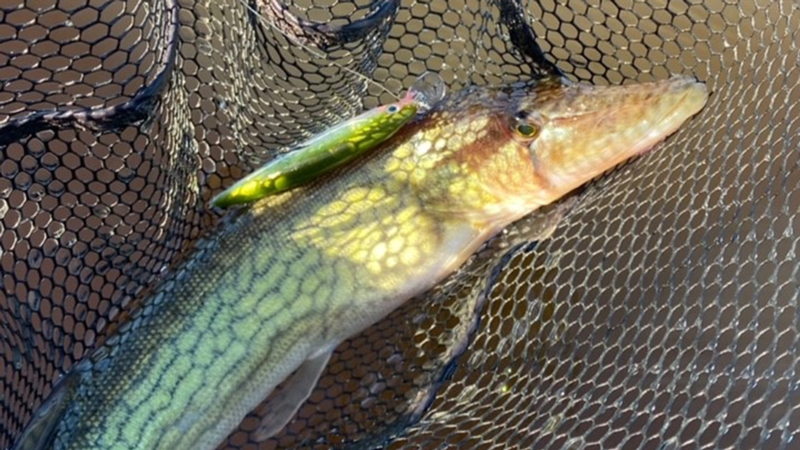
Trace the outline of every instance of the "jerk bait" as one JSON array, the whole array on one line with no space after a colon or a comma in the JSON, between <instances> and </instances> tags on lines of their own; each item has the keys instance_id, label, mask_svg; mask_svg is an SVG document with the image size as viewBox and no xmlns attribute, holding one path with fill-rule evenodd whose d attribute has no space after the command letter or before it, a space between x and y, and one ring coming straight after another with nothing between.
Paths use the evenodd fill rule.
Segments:
<instances>
[{"instance_id":1,"label":"jerk bait","mask_svg":"<svg viewBox=\"0 0 800 450\"><path fill-rule=\"evenodd\" d=\"M301 143L288 153L269 162L216 196L212 201L212 206L224 208L239 204L248 203L295 188L325 173L349 162L390 138L402 127L415 117L417 113L428 109L444 96L444 81L437 75L428 72L415 81L405 97L394 103L377 107L336 125L329 129Z\"/></svg>"}]
</instances>

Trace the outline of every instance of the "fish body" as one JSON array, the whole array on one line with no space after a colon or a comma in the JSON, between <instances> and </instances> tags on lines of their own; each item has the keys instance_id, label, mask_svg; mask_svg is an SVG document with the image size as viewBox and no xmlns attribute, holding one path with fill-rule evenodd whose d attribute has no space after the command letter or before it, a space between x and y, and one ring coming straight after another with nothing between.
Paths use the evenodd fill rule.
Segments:
<instances>
[{"instance_id":1,"label":"fish body","mask_svg":"<svg viewBox=\"0 0 800 450\"><path fill-rule=\"evenodd\" d=\"M281 381L285 386L271 402L269 413L255 435L263 439L279 431L309 394L335 346L369 326L412 297L423 292L457 269L479 246L510 223L555 200L617 164L654 146L704 106L708 95L704 86L690 79L678 78L662 82L618 87L598 87L549 81L491 88L472 87L450 95L425 116L406 125L392 137L359 160L311 182L303 188L261 200L234 213L213 235L201 240L192 256L171 271L109 340L78 365L59 384L14 449L101 450L214 449Z\"/></svg>"}]
</instances>

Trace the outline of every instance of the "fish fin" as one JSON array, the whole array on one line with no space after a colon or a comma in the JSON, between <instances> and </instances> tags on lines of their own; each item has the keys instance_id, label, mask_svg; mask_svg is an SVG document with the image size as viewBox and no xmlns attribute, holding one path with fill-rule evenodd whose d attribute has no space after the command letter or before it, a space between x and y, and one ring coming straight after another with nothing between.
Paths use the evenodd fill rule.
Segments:
<instances>
[{"instance_id":1,"label":"fish fin","mask_svg":"<svg viewBox=\"0 0 800 450\"><path fill-rule=\"evenodd\" d=\"M509 248L522 243L540 242L551 237L564 218L573 210L579 202L581 196L573 194L552 204L544 206L519 221L506 233L507 239L501 244L501 248Z\"/></svg>"},{"instance_id":2,"label":"fish fin","mask_svg":"<svg viewBox=\"0 0 800 450\"><path fill-rule=\"evenodd\" d=\"M543 207L528 224L529 229L527 238L532 240L541 241L551 237L564 217L575 208L579 200L579 196L573 195L564 198L553 204Z\"/></svg>"},{"instance_id":3,"label":"fish fin","mask_svg":"<svg viewBox=\"0 0 800 450\"><path fill-rule=\"evenodd\" d=\"M53 448L53 444L55 439L58 426L69 404L77 385L78 377L72 372L58 381L48 397L36 411L13 450L44 450Z\"/></svg>"},{"instance_id":4,"label":"fish fin","mask_svg":"<svg viewBox=\"0 0 800 450\"><path fill-rule=\"evenodd\" d=\"M274 394L267 404L268 409L259 426L253 433L253 438L258 442L263 441L273 436L283 429L310 395L328 362L333 351L333 347L324 351L316 353L303 362L295 372L281 384L281 390Z\"/></svg>"}]
</instances>

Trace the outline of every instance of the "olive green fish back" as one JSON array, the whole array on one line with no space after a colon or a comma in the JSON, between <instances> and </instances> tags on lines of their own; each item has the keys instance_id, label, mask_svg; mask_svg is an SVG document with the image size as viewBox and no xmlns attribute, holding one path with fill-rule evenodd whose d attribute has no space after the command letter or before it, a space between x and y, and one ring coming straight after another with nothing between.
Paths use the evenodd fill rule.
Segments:
<instances>
[{"instance_id":1,"label":"olive green fish back","mask_svg":"<svg viewBox=\"0 0 800 450\"><path fill-rule=\"evenodd\" d=\"M388 441L388 448L572 448L675 449L697 442L708 448L792 448L800 437L800 322L798 308L800 240L800 11L793 0L630 1L402 0L363 2L298 0L271 12L278 26L401 94L426 69L440 73L451 91L467 85L515 81L551 73L539 50L572 79L601 84L668 78L672 74L696 75L715 92L707 108L660 149L615 171L554 212L525 220L488 245L457 275L425 297L413 301L338 349L307 405L279 436L258 445L250 436L264 410L258 408L222 448L368 448ZM305 51L261 22L239 1L144 0L140 1L12 0L0 6L0 392L0 449L12 445L60 376L106 338L158 275L181 258L218 217L205 209L211 197L286 147L366 108L392 101L388 95ZM531 240L566 212L552 239L536 245Z\"/></svg>"}]
</instances>

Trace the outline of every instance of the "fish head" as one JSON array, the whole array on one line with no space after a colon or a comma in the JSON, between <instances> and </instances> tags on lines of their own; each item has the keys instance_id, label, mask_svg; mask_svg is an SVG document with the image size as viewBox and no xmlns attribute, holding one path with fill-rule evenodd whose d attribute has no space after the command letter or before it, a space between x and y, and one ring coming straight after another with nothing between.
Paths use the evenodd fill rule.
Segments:
<instances>
[{"instance_id":1,"label":"fish head","mask_svg":"<svg viewBox=\"0 0 800 450\"><path fill-rule=\"evenodd\" d=\"M688 119L700 111L707 102L708 94L705 85L690 78L679 77L657 82L616 86L593 86L580 84L544 87L535 95L524 98L514 112L514 131L520 141L527 147L536 172L537 188L546 193L545 201L552 201L626 160L647 151L673 133Z\"/></svg>"},{"instance_id":2,"label":"fish head","mask_svg":"<svg viewBox=\"0 0 800 450\"><path fill-rule=\"evenodd\" d=\"M436 197L440 207L452 214L469 214L474 220L492 222L502 226L556 200L627 159L645 152L674 132L688 119L702 109L709 97L705 85L689 78L682 77L658 82L617 86L596 86L584 84L571 84L552 79L525 85L475 92L472 99L462 99L456 108L451 106L434 130L434 136L428 139L435 147L447 135L435 165L441 174L426 188L427 196Z\"/></svg>"}]
</instances>

